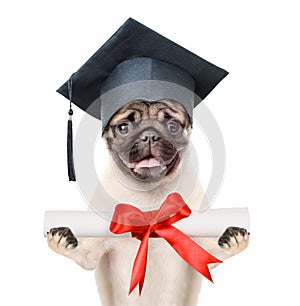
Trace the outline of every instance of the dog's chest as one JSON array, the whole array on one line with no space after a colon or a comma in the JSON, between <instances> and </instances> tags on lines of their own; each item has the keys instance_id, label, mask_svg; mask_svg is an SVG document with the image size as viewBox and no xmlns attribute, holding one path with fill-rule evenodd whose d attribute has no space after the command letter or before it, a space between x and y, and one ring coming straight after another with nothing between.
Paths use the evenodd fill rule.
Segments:
<instances>
[{"instance_id":1,"label":"dog's chest","mask_svg":"<svg viewBox=\"0 0 300 306\"><path fill-rule=\"evenodd\" d=\"M192 292L197 290L200 285L200 278L183 260L167 242L160 238L151 238L149 242L148 258L146 275L143 289L142 296L138 296L138 288L128 297L132 267L140 242L140 240L123 238L106 239L103 244L107 251L97 270L98 285L103 301L103 305L119 305L139 305L148 306L157 305L184 306L193 305L193 296Z\"/></svg>"}]
</instances>

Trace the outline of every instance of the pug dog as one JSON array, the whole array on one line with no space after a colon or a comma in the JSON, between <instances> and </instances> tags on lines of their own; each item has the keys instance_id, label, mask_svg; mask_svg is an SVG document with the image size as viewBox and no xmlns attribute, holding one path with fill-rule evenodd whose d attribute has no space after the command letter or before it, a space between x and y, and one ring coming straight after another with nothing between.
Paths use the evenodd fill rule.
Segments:
<instances>
[{"instance_id":1,"label":"pug dog","mask_svg":"<svg viewBox=\"0 0 300 306\"><path fill-rule=\"evenodd\" d=\"M110 120L103 133L103 138L107 145L110 159L100 183L112 197L122 203L128 203L142 209L155 208L163 202L169 193L179 191L183 193L186 188L180 189L181 184L185 184L195 167L191 158L189 147L191 131L190 119L184 108L180 103L170 100L161 100L156 102L134 101L123 106ZM47 238L49 247L56 252L73 260L85 269L90 270L96 269L96 280L102 306L196 306L201 284L202 276L187 264L163 238L149 238L149 257L142 295L140 297L137 288L128 296L131 271L136 254L140 244L139 240L131 238L76 238L68 227L51 228ZM230 227L218 238L192 238L195 242L222 261L242 251L247 247L249 240L249 234L244 228ZM205 198L204 193L198 180L192 191L182 196L193 211L201 209L200 203L204 204ZM101 194L96 194L92 206L101 211L104 205L101 201Z\"/></svg>"}]
</instances>

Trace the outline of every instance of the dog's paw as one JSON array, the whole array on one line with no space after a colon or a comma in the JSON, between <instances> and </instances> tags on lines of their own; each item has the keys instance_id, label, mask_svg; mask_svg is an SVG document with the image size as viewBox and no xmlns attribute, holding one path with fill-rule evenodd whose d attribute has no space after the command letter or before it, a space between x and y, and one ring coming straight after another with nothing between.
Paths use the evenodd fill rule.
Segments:
<instances>
[{"instance_id":1,"label":"dog's paw","mask_svg":"<svg viewBox=\"0 0 300 306\"><path fill-rule=\"evenodd\" d=\"M78 241L70 229L66 227L60 227L56 228L51 228L47 236L47 239L49 247L54 251L62 255L68 255L71 250L75 249L78 245Z\"/></svg>"},{"instance_id":2,"label":"dog's paw","mask_svg":"<svg viewBox=\"0 0 300 306\"><path fill-rule=\"evenodd\" d=\"M250 234L246 229L237 227L228 227L219 239L218 243L221 248L225 249L233 255L238 253L242 251L248 246L249 240L249 236Z\"/></svg>"}]
</instances>

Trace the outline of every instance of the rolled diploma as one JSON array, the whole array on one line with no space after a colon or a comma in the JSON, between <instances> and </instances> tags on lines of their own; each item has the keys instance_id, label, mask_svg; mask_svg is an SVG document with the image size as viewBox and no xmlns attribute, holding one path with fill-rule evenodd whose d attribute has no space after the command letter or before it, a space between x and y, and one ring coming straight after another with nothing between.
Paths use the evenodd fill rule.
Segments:
<instances>
[{"instance_id":1,"label":"rolled diploma","mask_svg":"<svg viewBox=\"0 0 300 306\"><path fill-rule=\"evenodd\" d=\"M190 216L175 223L173 225L187 235L191 237L220 237L227 227L234 226L244 228L250 231L250 225L248 208L227 208L225 209L210 209L204 212L200 212L194 211ZM51 228L60 227L69 227L76 237L131 237L130 233L119 235L112 234L109 229L110 223L110 219L105 217L104 213L99 214L91 211L46 211L44 219L44 236L47 236L47 232L49 232Z\"/></svg>"}]
</instances>

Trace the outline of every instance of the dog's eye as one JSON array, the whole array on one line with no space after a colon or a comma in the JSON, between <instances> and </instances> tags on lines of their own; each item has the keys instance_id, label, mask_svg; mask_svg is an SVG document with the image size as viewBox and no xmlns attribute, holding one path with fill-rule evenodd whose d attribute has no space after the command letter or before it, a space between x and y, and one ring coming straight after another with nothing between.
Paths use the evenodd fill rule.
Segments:
<instances>
[{"instance_id":1,"label":"dog's eye","mask_svg":"<svg viewBox=\"0 0 300 306\"><path fill-rule=\"evenodd\" d=\"M129 133L130 129L130 125L126 123L121 123L121 124L117 126L117 130L119 134L125 135Z\"/></svg>"},{"instance_id":2,"label":"dog's eye","mask_svg":"<svg viewBox=\"0 0 300 306\"><path fill-rule=\"evenodd\" d=\"M181 130L181 126L180 123L173 121L169 121L167 125L168 130L172 133L175 134L173 133L177 133Z\"/></svg>"}]
</instances>

